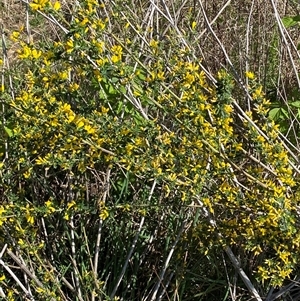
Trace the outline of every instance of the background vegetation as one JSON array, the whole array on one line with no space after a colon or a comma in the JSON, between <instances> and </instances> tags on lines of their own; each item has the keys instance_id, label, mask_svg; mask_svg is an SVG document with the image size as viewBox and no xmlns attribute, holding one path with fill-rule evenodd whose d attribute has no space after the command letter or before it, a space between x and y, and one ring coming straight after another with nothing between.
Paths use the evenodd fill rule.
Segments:
<instances>
[{"instance_id":1,"label":"background vegetation","mask_svg":"<svg viewBox=\"0 0 300 301\"><path fill-rule=\"evenodd\" d=\"M98 1L94 0L64 1L37 0L29 1L1 0L0 4L1 14L1 109L0 162L1 299L6 300L262 300L297 300L300 256L299 209L299 97L298 54L299 4L295 1L176 1Z\"/></svg>"}]
</instances>

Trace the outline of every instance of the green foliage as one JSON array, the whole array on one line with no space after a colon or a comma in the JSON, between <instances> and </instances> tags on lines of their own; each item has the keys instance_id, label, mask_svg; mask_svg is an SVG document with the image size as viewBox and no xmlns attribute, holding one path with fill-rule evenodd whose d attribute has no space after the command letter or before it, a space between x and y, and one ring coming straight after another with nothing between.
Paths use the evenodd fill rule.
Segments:
<instances>
[{"instance_id":1,"label":"green foliage","mask_svg":"<svg viewBox=\"0 0 300 301\"><path fill-rule=\"evenodd\" d=\"M262 285L280 285L297 269L300 239L297 222L298 189L288 153L279 137L278 124L267 119L268 114L276 121L278 110L269 110L270 104L252 73L247 74L249 82L248 91L253 103L253 110L245 112L242 118L235 97L234 79L224 70L219 71L215 83L208 79L199 62L186 47L179 47L182 38L172 29L163 42L153 38L142 48L138 39L128 39L136 34L136 26L131 26L130 11L120 8L107 12L105 5L92 0L80 1L73 13L72 20L67 25L59 4L48 1L33 1L30 6L33 14L41 11L54 17L67 28L57 41L51 40L27 43L23 31L12 34L18 45L18 62L14 78L16 90L13 98L6 86L2 93L7 100L4 104L1 143L7 145L7 155L0 166L1 186L0 228L2 241L32 269L40 283L31 278L32 294L39 300L85 300L89 299L110 300L145 300L149 296L158 301L160 296L173 300L178 293L180 300L226 300L229 290L224 274L220 272L219 261L229 262L223 256L224 246L230 246L239 249L239 255L254 258L252 270ZM2 283L16 301L20 287L8 273ZM112 33L110 26L114 22L126 32ZM199 272L198 265L205 271L209 265L209 272ZM299 105L297 101L290 104L298 109ZM22 273L16 272L21 280Z\"/></svg>"},{"instance_id":2,"label":"green foliage","mask_svg":"<svg viewBox=\"0 0 300 301\"><path fill-rule=\"evenodd\" d=\"M296 25L299 25L300 19L300 15L296 15L294 16L286 16L282 18L282 22L285 27L288 28L292 27Z\"/></svg>"},{"instance_id":3,"label":"green foliage","mask_svg":"<svg viewBox=\"0 0 300 301\"><path fill-rule=\"evenodd\" d=\"M270 119L275 121L280 127L280 132L284 134L292 144L297 144L299 139L298 135L299 127L300 108L299 95L298 89L292 89L292 91L288 91L287 99L283 101L281 98L280 100L275 96L270 93L269 97L270 97L272 103L271 108L268 115ZM282 23L287 29L299 25L300 18L299 14L294 16L286 16L282 18ZM299 45L296 47L299 48Z\"/></svg>"},{"instance_id":4,"label":"green foliage","mask_svg":"<svg viewBox=\"0 0 300 301\"><path fill-rule=\"evenodd\" d=\"M280 132L286 136L291 143L297 144L298 138L299 140L298 133L299 129L300 111L300 107L299 94L296 90L289 94L290 99L284 102L276 100L272 100L271 108L268 114L269 118L275 121L279 126Z\"/></svg>"}]
</instances>

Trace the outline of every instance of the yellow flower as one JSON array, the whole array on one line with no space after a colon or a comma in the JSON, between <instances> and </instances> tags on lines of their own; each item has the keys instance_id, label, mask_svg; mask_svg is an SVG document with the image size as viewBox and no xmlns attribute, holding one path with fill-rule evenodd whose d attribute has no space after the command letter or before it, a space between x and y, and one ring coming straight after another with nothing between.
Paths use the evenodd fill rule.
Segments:
<instances>
[{"instance_id":1,"label":"yellow flower","mask_svg":"<svg viewBox=\"0 0 300 301\"><path fill-rule=\"evenodd\" d=\"M77 129L82 128L84 125L84 119L83 118L79 118L76 123Z\"/></svg>"},{"instance_id":2,"label":"yellow flower","mask_svg":"<svg viewBox=\"0 0 300 301\"><path fill-rule=\"evenodd\" d=\"M96 131L96 129L89 125L85 125L84 128L87 132L89 134L94 134Z\"/></svg>"},{"instance_id":3,"label":"yellow flower","mask_svg":"<svg viewBox=\"0 0 300 301\"><path fill-rule=\"evenodd\" d=\"M195 72L199 70L199 65L193 62L186 62L185 64L185 68L191 72ZM204 76L204 72L199 72L201 73L199 74L203 73Z\"/></svg>"},{"instance_id":4,"label":"yellow flower","mask_svg":"<svg viewBox=\"0 0 300 301\"><path fill-rule=\"evenodd\" d=\"M30 214L28 213L26 216L27 222L31 224L34 224L34 217Z\"/></svg>"},{"instance_id":5,"label":"yellow flower","mask_svg":"<svg viewBox=\"0 0 300 301\"><path fill-rule=\"evenodd\" d=\"M245 74L248 79L253 80L255 77L254 73L249 71L248 70Z\"/></svg>"},{"instance_id":6,"label":"yellow flower","mask_svg":"<svg viewBox=\"0 0 300 301\"><path fill-rule=\"evenodd\" d=\"M96 47L99 53L103 53L105 45L106 44L102 41L95 41L94 44Z\"/></svg>"},{"instance_id":7,"label":"yellow flower","mask_svg":"<svg viewBox=\"0 0 300 301\"><path fill-rule=\"evenodd\" d=\"M284 270L286 269L281 270L280 268L279 275L282 279L288 278L287 277L291 274L293 270L292 269L288 269Z\"/></svg>"},{"instance_id":8,"label":"yellow flower","mask_svg":"<svg viewBox=\"0 0 300 301\"><path fill-rule=\"evenodd\" d=\"M27 179L31 176L32 168L31 166L29 169L28 167L28 170L23 173L24 178Z\"/></svg>"},{"instance_id":9,"label":"yellow flower","mask_svg":"<svg viewBox=\"0 0 300 301\"><path fill-rule=\"evenodd\" d=\"M41 294L46 292L43 288L39 287L36 289L36 290L37 293Z\"/></svg>"},{"instance_id":10,"label":"yellow flower","mask_svg":"<svg viewBox=\"0 0 300 301\"><path fill-rule=\"evenodd\" d=\"M265 138L263 136L259 135L257 138L257 140L260 144L261 143L265 142Z\"/></svg>"},{"instance_id":11,"label":"yellow flower","mask_svg":"<svg viewBox=\"0 0 300 301\"><path fill-rule=\"evenodd\" d=\"M119 55L113 55L111 58L112 63L116 63L120 61L121 60L121 56Z\"/></svg>"},{"instance_id":12,"label":"yellow flower","mask_svg":"<svg viewBox=\"0 0 300 301\"><path fill-rule=\"evenodd\" d=\"M113 45L115 46L112 46L111 50L114 54L121 55L122 53L122 47L118 45Z\"/></svg>"},{"instance_id":13,"label":"yellow flower","mask_svg":"<svg viewBox=\"0 0 300 301\"><path fill-rule=\"evenodd\" d=\"M49 213L52 213L56 211L56 210L52 205L54 204L49 200L45 202L45 204L47 208Z\"/></svg>"},{"instance_id":14,"label":"yellow flower","mask_svg":"<svg viewBox=\"0 0 300 301\"><path fill-rule=\"evenodd\" d=\"M32 58L37 59L41 56L42 52L39 50L33 49L31 52Z\"/></svg>"},{"instance_id":15,"label":"yellow flower","mask_svg":"<svg viewBox=\"0 0 300 301\"><path fill-rule=\"evenodd\" d=\"M6 211L5 207L1 206L0 207L0 213L1 215L6 212Z\"/></svg>"},{"instance_id":16,"label":"yellow flower","mask_svg":"<svg viewBox=\"0 0 300 301\"><path fill-rule=\"evenodd\" d=\"M96 64L101 67L102 66L107 62L107 59L98 59L94 62L98 63ZM99 73L100 75L100 72Z\"/></svg>"},{"instance_id":17,"label":"yellow flower","mask_svg":"<svg viewBox=\"0 0 300 301\"><path fill-rule=\"evenodd\" d=\"M286 264L290 263L289 262L290 252L286 251L277 252L280 254L278 254L280 259Z\"/></svg>"},{"instance_id":18,"label":"yellow flower","mask_svg":"<svg viewBox=\"0 0 300 301\"><path fill-rule=\"evenodd\" d=\"M81 39L79 38L81 37L79 33L75 32L77 33L74 33L74 37L77 39Z\"/></svg>"},{"instance_id":19,"label":"yellow flower","mask_svg":"<svg viewBox=\"0 0 300 301\"><path fill-rule=\"evenodd\" d=\"M19 247L20 246L24 246L25 244L25 243L23 239L19 239L18 242Z\"/></svg>"},{"instance_id":20,"label":"yellow flower","mask_svg":"<svg viewBox=\"0 0 300 301\"><path fill-rule=\"evenodd\" d=\"M223 70L218 71L217 76L218 79L221 80L227 77L228 75L225 70L221 69Z\"/></svg>"},{"instance_id":21,"label":"yellow flower","mask_svg":"<svg viewBox=\"0 0 300 301\"><path fill-rule=\"evenodd\" d=\"M69 113L71 110L71 105L66 103L65 102L61 108L60 108L62 112Z\"/></svg>"},{"instance_id":22,"label":"yellow flower","mask_svg":"<svg viewBox=\"0 0 300 301\"><path fill-rule=\"evenodd\" d=\"M33 49L27 45L23 43L22 46L23 47L22 49L17 51L19 55L19 58L24 59L28 58L33 59L38 59L42 54L41 50Z\"/></svg>"},{"instance_id":23,"label":"yellow flower","mask_svg":"<svg viewBox=\"0 0 300 301\"><path fill-rule=\"evenodd\" d=\"M32 9L35 10L43 10L50 0L33 0L32 3L29 4Z\"/></svg>"},{"instance_id":24,"label":"yellow flower","mask_svg":"<svg viewBox=\"0 0 300 301\"><path fill-rule=\"evenodd\" d=\"M53 6L53 9L57 11L61 8L61 4L57 1L56 1Z\"/></svg>"},{"instance_id":25,"label":"yellow flower","mask_svg":"<svg viewBox=\"0 0 300 301\"><path fill-rule=\"evenodd\" d=\"M176 174L174 173L172 173L168 175L167 178L171 181L175 181L177 178Z\"/></svg>"},{"instance_id":26,"label":"yellow flower","mask_svg":"<svg viewBox=\"0 0 300 301\"><path fill-rule=\"evenodd\" d=\"M47 164L48 163L46 159L39 156L35 161L36 164L39 165Z\"/></svg>"},{"instance_id":27,"label":"yellow flower","mask_svg":"<svg viewBox=\"0 0 300 301\"><path fill-rule=\"evenodd\" d=\"M153 39L152 39L149 44L151 46L149 47L156 48L158 47L158 41L157 41Z\"/></svg>"},{"instance_id":28,"label":"yellow flower","mask_svg":"<svg viewBox=\"0 0 300 301\"><path fill-rule=\"evenodd\" d=\"M54 127L58 126L59 123L57 118L52 118L54 119L51 119L49 123L50 123L50 125Z\"/></svg>"},{"instance_id":29,"label":"yellow flower","mask_svg":"<svg viewBox=\"0 0 300 301\"><path fill-rule=\"evenodd\" d=\"M83 26L89 22L88 18L85 17L80 23L81 26Z\"/></svg>"},{"instance_id":30,"label":"yellow flower","mask_svg":"<svg viewBox=\"0 0 300 301\"><path fill-rule=\"evenodd\" d=\"M69 221L70 217L69 219L69 214L66 212L64 216L64 219L67 221Z\"/></svg>"},{"instance_id":31,"label":"yellow flower","mask_svg":"<svg viewBox=\"0 0 300 301\"><path fill-rule=\"evenodd\" d=\"M134 149L134 145L130 144L127 144L125 147L127 155L131 156L130 155L132 154L132 150Z\"/></svg>"},{"instance_id":32,"label":"yellow flower","mask_svg":"<svg viewBox=\"0 0 300 301\"><path fill-rule=\"evenodd\" d=\"M74 49L74 45L73 40L70 39L66 42L65 49L67 53L71 53Z\"/></svg>"},{"instance_id":33,"label":"yellow flower","mask_svg":"<svg viewBox=\"0 0 300 301\"><path fill-rule=\"evenodd\" d=\"M20 32L19 31L15 31L10 35L10 39L15 42L17 41L20 35Z\"/></svg>"},{"instance_id":34,"label":"yellow flower","mask_svg":"<svg viewBox=\"0 0 300 301\"><path fill-rule=\"evenodd\" d=\"M233 110L232 106L227 104L225 104L224 107L224 112L228 114L230 114Z\"/></svg>"},{"instance_id":35,"label":"yellow flower","mask_svg":"<svg viewBox=\"0 0 300 301\"><path fill-rule=\"evenodd\" d=\"M133 93L133 94L135 97L139 97L141 94L138 90L134 90Z\"/></svg>"},{"instance_id":36,"label":"yellow flower","mask_svg":"<svg viewBox=\"0 0 300 301\"><path fill-rule=\"evenodd\" d=\"M76 203L74 200L72 201L67 204L67 208L68 210L76 205Z\"/></svg>"},{"instance_id":37,"label":"yellow flower","mask_svg":"<svg viewBox=\"0 0 300 301\"><path fill-rule=\"evenodd\" d=\"M260 104L254 109L256 110L258 114L266 115L268 113L269 109L268 108L264 108L266 107L262 104Z\"/></svg>"},{"instance_id":38,"label":"yellow flower","mask_svg":"<svg viewBox=\"0 0 300 301\"><path fill-rule=\"evenodd\" d=\"M109 217L109 213L106 206L104 206L104 207L101 211L99 217L103 220L107 219Z\"/></svg>"},{"instance_id":39,"label":"yellow flower","mask_svg":"<svg viewBox=\"0 0 300 301\"><path fill-rule=\"evenodd\" d=\"M252 96L252 97L254 100L264 96L264 94L262 90L262 86L259 86L254 92Z\"/></svg>"},{"instance_id":40,"label":"yellow flower","mask_svg":"<svg viewBox=\"0 0 300 301\"><path fill-rule=\"evenodd\" d=\"M69 76L69 74L68 70L66 70L61 72L60 72L57 74L59 79L63 80L67 80Z\"/></svg>"},{"instance_id":41,"label":"yellow flower","mask_svg":"<svg viewBox=\"0 0 300 301\"><path fill-rule=\"evenodd\" d=\"M105 23L103 23L100 19L96 21L96 26L97 24L98 29L103 30L105 27L106 26Z\"/></svg>"},{"instance_id":42,"label":"yellow flower","mask_svg":"<svg viewBox=\"0 0 300 301\"><path fill-rule=\"evenodd\" d=\"M17 51L19 55L19 58L24 59L28 58L31 54L31 49L26 45L21 45L23 46L22 50L19 50Z\"/></svg>"},{"instance_id":43,"label":"yellow flower","mask_svg":"<svg viewBox=\"0 0 300 301\"><path fill-rule=\"evenodd\" d=\"M239 143L235 145L235 150L238 151L243 149L243 147L242 143Z\"/></svg>"},{"instance_id":44,"label":"yellow flower","mask_svg":"<svg viewBox=\"0 0 300 301\"><path fill-rule=\"evenodd\" d=\"M67 113L67 123L69 123L73 122L76 116L74 112L72 111L71 111Z\"/></svg>"},{"instance_id":45,"label":"yellow flower","mask_svg":"<svg viewBox=\"0 0 300 301\"><path fill-rule=\"evenodd\" d=\"M106 107L101 106L101 110L102 114L106 114L109 110L109 108L104 108Z\"/></svg>"},{"instance_id":46,"label":"yellow flower","mask_svg":"<svg viewBox=\"0 0 300 301\"><path fill-rule=\"evenodd\" d=\"M258 268L258 273L259 275L262 280L263 283L265 281L263 280L269 279L269 273L265 268L261 267Z\"/></svg>"}]
</instances>

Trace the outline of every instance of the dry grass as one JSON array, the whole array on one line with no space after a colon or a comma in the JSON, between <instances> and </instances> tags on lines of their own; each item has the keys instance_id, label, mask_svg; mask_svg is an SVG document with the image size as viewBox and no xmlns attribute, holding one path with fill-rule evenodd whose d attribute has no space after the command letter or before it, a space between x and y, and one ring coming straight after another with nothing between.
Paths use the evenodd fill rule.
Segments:
<instances>
[{"instance_id":1,"label":"dry grass","mask_svg":"<svg viewBox=\"0 0 300 301\"><path fill-rule=\"evenodd\" d=\"M278 29L278 21L275 17L272 1L254 1L249 0L241 1L205 1L187 0L178 2L168 1L158 2L156 9L156 1L151 2L135 1L128 4L131 10L140 21L141 28L151 27L152 29L147 38L153 36L158 33L162 36L170 34L175 29L181 32L186 42L194 51L196 56L202 59L204 65L212 75L222 67L230 69L231 62L238 75L242 77L247 69L254 71L260 81L264 84L266 89L272 89L276 87L286 94L298 83L292 65L298 66L298 55L293 49L293 44L297 45L298 41L297 28L292 28L282 36ZM0 22L6 37L13 31L18 29L23 25L27 30L31 40L36 41L52 38L59 39L60 32L51 22L44 22L36 28L36 22L42 22L39 16L40 21L31 19L27 23L26 6L26 1L1 0L0 4L2 8ZM279 3L276 8L280 16L299 14L299 5L287 0ZM63 10L67 20L71 16L74 5L69 1L62 1ZM6 42L9 46L9 59L14 60L14 43ZM188 35L193 21L197 22L196 31L200 34L194 35ZM121 32L122 28L111 28L113 33ZM206 21L210 22L211 28L209 29ZM287 50L288 46L291 50L291 56ZM169 17L168 21L165 16Z\"/></svg>"}]
</instances>

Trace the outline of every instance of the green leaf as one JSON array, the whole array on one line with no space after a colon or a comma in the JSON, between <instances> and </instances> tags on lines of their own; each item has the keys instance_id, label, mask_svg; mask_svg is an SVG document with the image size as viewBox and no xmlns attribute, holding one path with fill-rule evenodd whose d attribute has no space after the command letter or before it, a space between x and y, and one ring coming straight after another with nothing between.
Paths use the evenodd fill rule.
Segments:
<instances>
[{"instance_id":1,"label":"green leaf","mask_svg":"<svg viewBox=\"0 0 300 301\"><path fill-rule=\"evenodd\" d=\"M281 121L289 119L289 115L288 111L284 108L280 108L276 107L278 108L274 108L269 111L269 118L276 121Z\"/></svg>"},{"instance_id":2,"label":"green leaf","mask_svg":"<svg viewBox=\"0 0 300 301\"><path fill-rule=\"evenodd\" d=\"M298 101L290 102L289 104L294 107L299 108L300 108L300 100L296 100Z\"/></svg>"},{"instance_id":3,"label":"green leaf","mask_svg":"<svg viewBox=\"0 0 300 301\"><path fill-rule=\"evenodd\" d=\"M139 69L137 71L137 75L140 80L145 81L146 79L146 74L143 70Z\"/></svg>"},{"instance_id":4,"label":"green leaf","mask_svg":"<svg viewBox=\"0 0 300 301\"><path fill-rule=\"evenodd\" d=\"M117 92L113 85L111 84L104 84L103 86L104 92L105 90L106 95L110 95L114 94L113 95L117 93Z\"/></svg>"},{"instance_id":5,"label":"green leaf","mask_svg":"<svg viewBox=\"0 0 300 301\"><path fill-rule=\"evenodd\" d=\"M126 94L126 88L124 86L120 86L120 88L119 89L122 94Z\"/></svg>"},{"instance_id":6,"label":"green leaf","mask_svg":"<svg viewBox=\"0 0 300 301\"><path fill-rule=\"evenodd\" d=\"M100 90L99 93L99 98L102 99L106 99L107 97L106 93L102 90Z\"/></svg>"},{"instance_id":7,"label":"green leaf","mask_svg":"<svg viewBox=\"0 0 300 301\"><path fill-rule=\"evenodd\" d=\"M270 110L269 113L269 117L273 120L279 119L278 118L280 115L280 108L274 108Z\"/></svg>"},{"instance_id":8,"label":"green leaf","mask_svg":"<svg viewBox=\"0 0 300 301\"><path fill-rule=\"evenodd\" d=\"M145 121L145 119L140 113L136 112L135 112L133 116L134 120L137 125L142 125Z\"/></svg>"},{"instance_id":9,"label":"green leaf","mask_svg":"<svg viewBox=\"0 0 300 301\"><path fill-rule=\"evenodd\" d=\"M111 78L110 82L113 83L115 83L119 81L120 80L116 77L112 77L114 78Z\"/></svg>"},{"instance_id":10,"label":"green leaf","mask_svg":"<svg viewBox=\"0 0 300 301\"><path fill-rule=\"evenodd\" d=\"M143 94L143 89L142 88L137 82L133 81L132 84L133 89L140 93L141 94Z\"/></svg>"},{"instance_id":11,"label":"green leaf","mask_svg":"<svg viewBox=\"0 0 300 301\"><path fill-rule=\"evenodd\" d=\"M281 114L280 115L281 118L285 120L288 119L289 119L289 115L287 110L283 108L281 108L280 111Z\"/></svg>"},{"instance_id":12,"label":"green leaf","mask_svg":"<svg viewBox=\"0 0 300 301\"><path fill-rule=\"evenodd\" d=\"M12 130L9 128L5 126L4 125L4 129L8 136L11 137L13 136L13 130Z\"/></svg>"},{"instance_id":13,"label":"green leaf","mask_svg":"<svg viewBox=\"0 0 300 301\"><path fill-rule=\"evenodd\" d=\"M108 92L110 94L116 94L117 92L113 85L109 85Z\"/></svg>"},{"instance_id":14,"label":"green leaf","mask_svg":"<svg viewBox=\"0 0 300 301\"><path fill-rule=\"evenodd\" d=\"M297 16L287 16L282 18L282 21L283 25L287 28L297 25L300 21L300 15L295 15Z\"/></svg>"}]
</instances>

